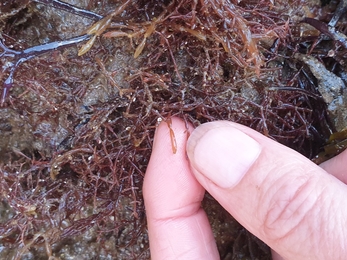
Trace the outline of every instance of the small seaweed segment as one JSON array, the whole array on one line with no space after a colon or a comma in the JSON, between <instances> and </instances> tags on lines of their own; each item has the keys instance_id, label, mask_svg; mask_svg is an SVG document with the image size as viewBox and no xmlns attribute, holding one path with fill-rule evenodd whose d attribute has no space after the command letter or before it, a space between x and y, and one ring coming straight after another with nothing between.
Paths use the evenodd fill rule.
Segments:
<instances>
[{"instance_id":1,"label":"small seaweed segment","mask_svg":"<svg viewBox=\"0 0 347 260\"><path fill-rule=\"evenodd\" d=\"M93 45L97 37L101 35L106 29L108 29L111 24L112 20L113 17L120 14L127 6L131 1L132 0L127 0L127 1L115 10L105 17L91 26L87 31L86 34L91 35L91 39L85 44L84 44L78 52L78 56L80 56L88 52Z\"/></svg>"}]
</instances>

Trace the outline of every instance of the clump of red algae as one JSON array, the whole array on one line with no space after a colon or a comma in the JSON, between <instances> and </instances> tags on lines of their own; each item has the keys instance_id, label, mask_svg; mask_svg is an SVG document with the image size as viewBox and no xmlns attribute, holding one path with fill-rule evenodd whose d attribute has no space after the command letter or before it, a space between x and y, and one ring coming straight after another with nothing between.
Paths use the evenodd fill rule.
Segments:
<instances>
[{"instance_id":1,"label":"clump of red algae","mask_svg":"<svg viewBox=\"0 0 347 260\"><path fill-rule=\"evenodd\" d=\"M31 125L32 131L28 133L33 139L31 148L19 149L12 143L13 147L3 147L9 159L0 166L0 191L4 205L8 208L0 226L1 244L7 248L17 248L12 257L18 259L31 253L63 258L74 250L70 244L83 243L86 252L96 254L101 258L118 257L121 251L130 258L148 259L149 255L142 190L142 182L151 151L153 137L158 118L169 122L171 116L178 116L196 126L202 123L217 120L229 120L249 126L269 137L297 150L308 157L313 157L331 131L325 105L316 89L317 81L307 66L293 57L298 52L322 57L332 40L320 44L310 49L317 37L303 37L295 33L300 26L291 20L293 13L300 16L301 2L243 1L225 1L209 0L139 1L133 0L118 17L114 17L104 35L97 38L87 53L77 58L77 49L71 48L41 56L19 66L14 76L14 86L6 104L19 114L26 126ZM204 204L215 229L219 250L223 259L247 257L251 259L269 257L269 250L248 235L207 197ZM9 41L17 38L13 31L22 29L31 36L30 18L25 26L16 26L16 19L6 20L3 32ZM94 8L105 17L122 4L105 0L99 3L92 1L85 8ZM0 124L0 130L11 132L11 120ZM31 3L37 17L47 17L47 11L38 9ZM64 23L54 19L51 24ZM54 33L50 30L49 37L54 39Z\"/></svg>"}]
</instances>

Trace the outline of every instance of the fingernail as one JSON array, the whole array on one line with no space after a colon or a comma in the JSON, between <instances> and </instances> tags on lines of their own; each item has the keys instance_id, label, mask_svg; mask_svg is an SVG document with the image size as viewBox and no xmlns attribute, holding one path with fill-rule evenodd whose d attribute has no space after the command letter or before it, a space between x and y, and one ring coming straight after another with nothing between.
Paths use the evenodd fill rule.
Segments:
<instances>
[{"instance_id":1,"label":"fingernail","mask_svg":"<svg viewBox=\"0 0 347 260\"><path fill-rule=\"evenodd\" d=\"M259 143L243 132L231 126L219 126L213 123L207 123L194 130L187 143L187 153L192 167L200 173L222 188L229 188L237 185L258 157L261 151L261 147Z\"/></svg>"}]
</instances>

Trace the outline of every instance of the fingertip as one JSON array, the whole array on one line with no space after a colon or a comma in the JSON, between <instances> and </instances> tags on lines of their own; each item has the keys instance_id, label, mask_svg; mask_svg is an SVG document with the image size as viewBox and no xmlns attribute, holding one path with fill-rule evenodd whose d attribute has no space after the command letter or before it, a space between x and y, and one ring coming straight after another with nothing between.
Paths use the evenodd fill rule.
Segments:
<instances>
[{"instance_id":1,"label":"fingertip","mask_svg":"<svg viewBox=\"0 0 347 260\"><path fill-rule=\"evenodd\" d=\"M186 126L185 122L177 118L172 118L170 128L166 122L162 122L159 126L155 134L152 154L146 172L144 182L143 191L146 209L151 255L151 259L214 259L218 258L218 253L214 238L205 213L201 208L201 202L203 198L205 190L197 181L191 172L185 149L187 140L189 133L192 129L191 125ZM172 147L172 134L174 134L175 141L177 146L177 150L174 154Z\"/></svg>"},{"instance_id":2,"label":"fingertip","mask_svg":"<svg viewBox=\"0 0 347 260\"><path fill-rule=\"evenodd\" d=\"M187 144L187 153L192 167L197 171L205 176L221 188L230 188L236 185L257 159L261 151L261 147L257 141L238 129L232 126L229 122L222 121L220 122L214 122L201 125L191 134Z\"/></svg>"},{"instance_id":3,"label":"fingertip","mask_svg":"<svg viewBox=\"0 0 347 260\"><path fill-rule=\"evenodd\" d=\"M190 172L189 165L186 154L185 149L187 139L192 126L187 129L185 123L180 119L175 117L171 119L170 127L165 121L160 123L155 134L151 157L145 175L143 189L148 214L152 214L156 218L165 218L167 214L172 214L183 205L192 203L192 193L197 203L202 199L205 191ZM173 137L178 150L174 154L173 143Z\"/></svg>"}]
</instances>

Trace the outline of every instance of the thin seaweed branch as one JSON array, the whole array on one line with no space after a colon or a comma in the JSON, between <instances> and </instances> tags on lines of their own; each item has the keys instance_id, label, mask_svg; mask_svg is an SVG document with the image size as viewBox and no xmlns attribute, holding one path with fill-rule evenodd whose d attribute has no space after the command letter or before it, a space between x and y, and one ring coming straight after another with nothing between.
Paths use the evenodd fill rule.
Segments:
<instances>
[{"instance_id":1,"label":"thin seaweed branch","mask_svg":"<svg viewBox=\"0 0 347 260\"><path fill-rule=\"evenodd\" d=\"M335 29L335 27L329 25L321 21L311 18L305 17L307 18L304 18L303 22L308 24L312 26L324 34L330 37L334 40L340 42L343 47L344 45L344 48L347 48L347 36L340 32Z\"/></svg>"},{"instance_id":2,"label":"thin seaweed branch","mask_svg":"<svg viewBox=\"0 0 347 260\"><path fill-rule=\"evenodd\" d=\"M85 35L76 37L65 40L53 42L45 44L34 46L26 49L22 51L16 51L12 50L7 47L0 41L0 46L3 50L3 53L0 54L0 58L5 57L10 57L14 59L10 67L9 71L9 75L3 84L3 89L1 97L0 106L4 106L3 105L10 89L12 88L14 80L14 74L19 65L31 59L44 54L50 51L59 49L60 48L65 47L82 42L89 39L91 35Z\"/></svg>"},{"instance_id":3,"label":"thin seaweed branch","mask_svg":"<svg viewBox=\"0 0 347 260\"><path fill-rule=\"evenodd\" d=\"M331 27L335 27L341 16L346 12L347 8L347 1L345 0L341 0L335 12L328 25Z\"/></svg>"}]
</instances>

